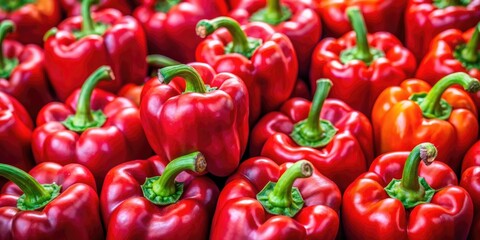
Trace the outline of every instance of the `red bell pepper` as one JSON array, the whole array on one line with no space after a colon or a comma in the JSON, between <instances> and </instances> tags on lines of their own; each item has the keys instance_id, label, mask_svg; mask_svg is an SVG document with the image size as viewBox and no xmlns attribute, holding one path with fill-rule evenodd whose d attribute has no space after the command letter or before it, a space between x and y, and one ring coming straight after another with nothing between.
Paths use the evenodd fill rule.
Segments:
<instances>
[{"instance_id":1,"label":"red bell pepper","mask_svg":"<svg viewBox=\"0 0 480 240\"><path fill-rule=\"evenodd\" d=\"M237 167L246 147L249 132L248 121L248 91L243 83L237 76L227 73L216 73L208 64L195 63L190 66L180 65L166 67L159 70L159 77L161 81L151 80L146 83L142 92L140 111L142 123L148 140L154 151L160 156L172 159L194 151L199 151L204 154L208 162L208 171L216 176L226 176L231 174Z\"/></svg>"},{"instance_id":2,"label":"red bell pepper","mask_svg":"<svg viewBox=\"0 0 480 240\"><path fill-rule=\"evenodd\" d=\"M407 0L362 0L358 1L346 0L310 0L312 6L320 15L324 24L326 35L332 37L339 37L352 30L351 26L347 17L345 14L347 8L353 6L360 8L364 16L366 25L370 31L375 32L385 31L393 34L400 38L403 34L403 14L406 7Z\"/></svg>"},{"instance_id":3,"label":"red bell pepper","mask_svg":"<svg viewBox=\"0 0 480 240\"><path fill-rule=\"evenodd\" d=\"M103 231L99 211L99 201L96 190L93 175L84 167L78 164L71 164L63 166L53 163L42 163L33 168L29 174L17 168L4 164L0 164L0 176L6 177L13 182L5 185L0 194L0 239L103 239Z\"/></svg>"},{"instance_id":4,"label":"red bell pepper","mask_svg":"<svg viewBox=\"0 0 480 240\"><path fill-rule=\"evenodd\" d=\"M221 192L212 224L210 239L313 239L335 239L339 228L339 219L338 214L341 201L341 195L336 185L330 180L319 173L310 162L304 160L293 163L278 165L270 159L262 157L256 157L247 160L241 164L236 173L229 178L227 183Z\"/></svg>"},{"instance_id":5,"label":"red bell pepper","mask_svg":"<svg viewBox=\"0 0 480 240\"><path fill-rule=\"evenodd\" d=\"M197 26L197 33L202 37L210 36L198 45L196 52L197 61L208 63L218 72L228 72L239 76L245 83L249 91L250 103L250 124L254 123L260 116L276 109L289 98L294 88L298 72L298 67L296 54L290 41L284 34L276 33L267 23L256 22L250 23L242 27L234 20L223 16L212 20L201 20ZM215 32L218 28L227 28Z\"/></svg>"},{"instance_id":6,"label":"red bell pepper","mask_svg":"<svg viewBox=\"0 0 480 240\"><path fill-rule=\"evenodd\" d=\"M119 10L122 14L126 15L130 15L131 11L131 7L129 1L127 0L95 0L99 3L92 7L93 11L97 11L105 9L112 8ZM81 5L80 0L60 0L60 3L65 12L66 12L67 16L73 16L80 15L81 13Z\"/></svg>"},{"instance_id":7,"label":"red bell pepper","mask_svg":"<svg viewBox=\"0 0 480 240\"><path fill-rule=\"evenodd\" d=\"M477 50L479 46L480 38L479 34L480 28L480 23L477 26L464 33L457 29L450 29L443 32L436 36L432 43L429 51L418 67L416 78L424 80L433 85L441 78L449 74L457 72L464 72L475 78L480 78L480 55Z\"/></svg>"},{"instance_id":8,"label":"red bell pepper","mask_svg":"<svg viewBox=\"0 0 480 240\"><path fill-rule=\"evenodd\" d=\"M302 76L307 77L310 65L311 55L322 34L322 25L319 16L307 5L297 0L272 0L262 1L242 0L237 3L235 8L231 11L229 15L240 23L245 24L256 21L260 22L264 22L268 24L276 31L285 34L291 41L297 56L299 73Z\"/></svg>"},{"instance_id":9,"label":"red bell pepper","mask_svg":"<svg viewBox=\"0 0 480 240\"><path fill-rule=\"evenodd\" d=\"M138 106L140 106L141 93L144 85L139 85L131 83L125 85L119 90L118 94L119 96L127 98L133 101ZM177 61L162 55L151 55L147 56L146 61L149 66L159 67L163 67L177 65L181 64L181 63ZM150 77L146 77L146 82L151 79L156 77L157 79L156 74L152 74L156 76Z\"/></svg>"},{"instance_id":10,"label":"red bell pepper","mask_svg":"<svg viewBox=\"0 0 480 240\"><path fill-rule=\"evenodd\" d=\"M189 170L199 174L206 170L207 163L202 154L197 151L173 160L169 163L167 159L157 156L144 160L131 161L120 165L114 168L107 174L101 196L101 208L107 231L107 239L208 239L209 229L219 192L214 182L205 176L197 176L184 172Z\"/></svg>"},{"instance_id":11,"label":"red bell pepper","mask_svg":"<svg viewBox=\"0 0 480 240\"><path fill-rule=\"evenodd\" d=\"M250 151L250 156L262 155L273 159L278 163L295 162L302 158L310 161L321 173L336 183L342 192L357 176L366 171L369 164L373 159L373 134L371 125L368 119L361 113L353 110L344 103L338 100L326 99L331 85L330 80L318 80L317 85L317 91L312 102L298 97L285 102L279 112L272 112L263 117L253 129L251 134Z\"/></svg>"},{"instance_id":12,"label":"red bell pepper","mask_svg":"<svg viewBox=\"0 0 480 240\"><path fill-rule=\"evenodd\" d=\"M49 29L57 25L61 19L61 11L60 6L57 0L9 0L0 2L0 21L7 19L9 19L13 21L17 27L17 31L13 35L14 38L24 44L29 44L31 43L43 46L43 36Z\"/></svg>"},{"instance_id":13,"label":"red bell pepper","mask_svg":"<svg viewBox=\"0 0 480 240\"><path fill-rule=\"evenodd\" d=\"M462 168L462 173L461 178L460 185L467 190L471 197L474 205L474 216L471 229L470 230L469 239L480 239L480 180L480 141L477 141L469 150L466 154L463 161Z\"/></svg>"},{"instance_id":14,"label":"red bell pepper","mask_svg":"<svg viewBox=\"0 0 480 240\"><path fill-rule=\"evenodd\" d=\"M334 86L329 97L340 99L353 108L360 111L369 117L375 100L384 89L390 86L397 85L407 77L413 76L416 66L416 62L414 56L405 48L404 48L399 40L391 34L386 32L379 32L372 34L368 34L361 14L358 8L353 7L346 10L354 31L350 32L338 39L334 39L328 38L321 41L314 50L312 57L312 63L310 73L310 81L313 93L315 90L315 81L320 78L328 78L333 82Z\"/></svg>"},{"instance_id":15,"label":"red bell pepper","mask_svg":"<svg viewBox=\"0 0 480 240\"><path fill-rule=\"evenodd\" d=\"M410 152L392 152L379 156L372 164L369 171L360 176L346 190L343 198L342 209L342 220L345 236L349 239L452 239L466 239L473 218L473 206L471 198L465 190L457 185L458 181L454 172L445 164L434 161L438 151L432 143L420 143Z\"/></svg>"},{"instance_id":16,"label":"red bell pepper","mask_svg":"<svg viewBox=\"0 0 480 240\"><path fill-rule=\"evenodd\" d=\"M34 162L31 146L31 140L33 128L33 123L23 106L16 100L12 97L0 91L0 154L1 152L0 163L12 165L26 171L30 170L33 166ZM4 182L0 177L0 188Z\"/></svg>"},{"instance_id":17,"label":"red bell pepper","mask_svg":"<svg viewBox=\"0 0 480 240\"><path fill-rule=\"evenodd\" d=\"M436 36L432 42L430 49L420 64L416 74L417 78L422 79L433 85L441 78L449 74L456 72L464 72L475 78L480 79L480 55L477 50L479 46L480 38L479 34L480 28L480 23L476 27L471 29L464 33L457 29L450 29L443 32ZM480 92L469 94L475 102L478 110L480 107Z\"/></svg>"},{"instance_id":18,"label":"red bell pepper","mask_svg":"<svg viewBox=\"0 0 480 240\"><path fill-rule=\"evenodd\" d=\"M142 4L134 11L133 16L140 21L146 31L149 53L160 54L170 57L184 63L193 62L195 59L195 51L196 47L202 40L194 34L197 22L205 18L211 18L226 15L228 11L227 5L224 0L163 0L144 0Z\"/></svg>"},{"instance_id":19,"label":"red bell pepper","mask_svg":"<svg viewBox=\"0 0 480 240\"><path fill-rule=\"evenodd\" d=\"M448 29L457 29L464 31L476 25L480 20L480 0L438 0L434 1L430 0L409 0L405 15L405 35L406 45L416 57L420 61L428 51L432 40L439 33Z\"/></svg>"},{"instance_id":20,"label":"red bell pepper","mask_svg":"<svg viewBox=\"0 0 480 240\"><path fill-rule=\"evenodd\" d=\"M53 29L46 34L45 41L45 65L52 84L59 99L64 100L76 89L80 87L89 74L102 65L111 65L116 77L116 81L99 84L100 88L116 93L124 84L131 82L141 84L147 71L147 66L145 62L146 54L146 43L144 33L138 22L130 16L124 16L118 11L114 9L107 9L93 14L93 19L90 13L90 7L95 0L82 0L82 16L68 18L59 25L57 29ZM76 69L72 71L72 66L83 66Z\"/></svg>"},{"instance_id":21,"label":"red bell pepper","mask_svg":"<svg viewBox=\"0 0 480 240\"><path fill-rule=\"evenodd\" d=\"M131 160L151 156L151 150L146 139L140 120L139 108L131 101L94 88L99 81L112 79L112 71L110 67L102 66L93 73L85 82L81 90L77 90L66 100L65 104L56 102L46 105L41 111L37 119L37 128L33 131L32 146L36 162L54 162L64 165L70 163L80 163L87 167L94 175L99 189L107 172L113 167L119 164Z\"/></svg>"},{"instance_id":22,"label":"red bell pepper","mask_svg":"<svg viewBox=\"0 0 480 240\"><path fill-rule=\"evenodd\" d=\"M477 110L473 102L466 92L460 89L448 87L458 84L471 93L480 90L480 82L464 73L453 73L441 79L432 87L425 82L417 79L406 80L398 87L387 88L378 98L373 109L372 118L377 154L395 151L405 151L412 148L417 144L427 141L433 143L440 151L439 159L449 165L454 171L459 172L462 159L465 153L476 141L479 127L477 117Z\"/></svg>"},{"instance_id":23,"label":"red bell pepper","mask_svg":"<svg viewBox=\"0 0 480 240\"><path fill-rule=\"evenodd\" d=\"M49 89L44 66L44 59L43 50L37 46L33 45L24 45L12 40L5 40L6 35L14 30L15 26L13 22L9 20L5 20L0 23L0 90L14 96L27 110L32 118L35 119L38 112L44 105L53 100Z\"/></svg>"}]
</instances>

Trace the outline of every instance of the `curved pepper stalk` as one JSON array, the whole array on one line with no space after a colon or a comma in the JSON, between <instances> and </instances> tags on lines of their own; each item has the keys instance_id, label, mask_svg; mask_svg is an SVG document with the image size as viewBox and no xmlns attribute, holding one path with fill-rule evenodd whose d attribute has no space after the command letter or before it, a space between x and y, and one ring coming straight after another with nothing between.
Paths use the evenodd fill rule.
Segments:
<instances>
[{"instance_id":1,"label":"curved pepper stalk","mask_svg":"<svg viewBox=\"0 0 480 240\"><path fill-rule=\"evenodd\" d=\"M358 60L363 61L366 65L370 65L374 60L385 56L384 52L378 49L369 46L367 35L367 31L365 22L361 12L358 7L349 7L346 11L349 19L351 23L352 27L355 32L356 36L356 47L351 48L345 50L341 52L340 57L341 62L345 64L353 60Z\"/></svg>"},{"instance_id":2,"label":"curved pepper stalk","mask_svg":"<svg viewBox=\"0 0 480 240\"><path fill-rule=\"evenodd\" d=\"M205 85L201 77L197 71L193 67L186 65L182 64L180 65L176 65L162 68L158 70L158 75L159 81L166 84L170 83L171 80L176 77L181 77L186 81L186 85L185 92L189 92L204 93L208 92L209 88Z\"/></svg>"},{"instance_id":3,"label":"curved pepper stalk","mask_svg":"<svg viewBox=\"0 0 480 240\"><path fill-rule=\"evenodd\" d=\"M78 101L75 114L68 117L63 123L64 126L70 130L77 132L82 132L90 128L96 127L100 127L106 122L106 117L104 113L100 110L96 111L92 111L90 104L91 100L91 96L95 87L100 81L105 80L109 81L114 80L114 76L112 70L109 66L101 66L93 73L90 76L85 82L82 87Z\"/></svg>"},{"instance_id":4,"label":"curved pepper stalk","mask_svg":"<svg viewBox=\"0 0 480 240\"><path fill-rule=\"evenodd\" d=\"M337 131L331 122L326 120L320 120L320 116L321 110L331 88L333 84L330 80L326 79L318 79L317 82L317 86L316 90L309 114L307 119L299 122L294 125L293 130L291 134L292 139L299 145L302 146L315 147L313 148L326 146L334 137Z\"/></svg>"},{"instance_id":5,"label":"curved pepper stalk","mask_svg":"<svg viewBox=\"0 0 480 240\"><path fill-rule=\"evenodd\" d=\"M451 114L452 110L452 106L441 98L446 89L455 84L461 85L466 91L471 92L476 92L480 90L480 83L477 79L473 78L467 74L462 72L453 73L444 77L437 82L428 93L417 93L412 95L409 99L413 101L417 102L422 110L424 118L433 118L445 120L449 118Z\"/></svg>"},{"instance_id":6,"label":"curved pepper stalk","mask_svg":"<svg viewBox=\"0 0 480 240\"><path fill-rule=\"evenodd\" d=\"M233 19L228 17L218 17L211 20L202 20L198 22L196 28L196 32L199 37L204 38L211 34L220 28L226 28L232 37L232 42L226 45L225 50L226 53L238 53L250 59L257 48L261 46L262 42L261 39L249 38L241 28L239 23Z\"/></svg>"},{"instance_id":7,"label":"curved pepper stalk","mask_svg":"<svg viewBox=\"0 0 480 240\"><path fill-rule=\"evenodd\" d=\"M175 159L168 164L161 176L151 177L153 178L147 178L145 182L141 187L145 198L157 205L168 205L178 201L183 193L184 184L174 180L182 171L190 170L196 173L203 173L206 169L207 163L203 154L197 151Z\"/></svg>"},{"instance_id":8,"label":"curved pepper stalk","mask_svg":"<svg viewBox=\"0 0 480 240\"><path fill-rule=\"evenodd\" d=\"M60 193L61 187L56 184L41 184L37 181L31 176L27 173L20 169L6 164L0 164L0 176L4 177L16 184L24 193L17 201L17 205L18 209L23 210L34 210L41 209L56 198Z\"/></svg>"},{"instance_id":9,"label":"curved pepper stalk","mask_svg":"<svg viewBox=\"0 0 480 240\"><path fill-rule=\"evenodd\" d=\"M385 188L385 190L390 197L400 200L405 207L406 208L411 208L423 203L429 203L435 194L435 189L431 188L424 178L418 176L419 163L422 161L428 166L433 162L437 155L437 150L432 143L421 143L414 148L409 155L406 161L402 175L402 179L393 179Z\"/></svg>"},{"instance_id":10,"label":"curved pepper stalk","mask_svg":"<svg viewBox=\"0 0 480 240\"><path fill-rule=\"evenodd\" d=\"M312 176L314 168L310 162L306 160L300 160L292 165L282 174L277 183L269 182L257 195L257 200L262 204L266 211L272 214L293 217L301 210L304 204L304 201L300 192L297 188L292 185L297 178L306 178Z\"/></svg>"},{"instance_id":11,"label":"curved pepper stalk","mask_svg":"<svg viewBox=\"0 0 480 240\"><path fill-rule=\"evenodd\" d=\"M480 38L479 34L480 30L480 22L475 28L475 29L471 38L467 44L458 46L455 50L454 53L454 57L459 60L462 64L467 70L476 69L480 69L480 60L478 47L480 43Z\"/></svg>"}]
</instances>

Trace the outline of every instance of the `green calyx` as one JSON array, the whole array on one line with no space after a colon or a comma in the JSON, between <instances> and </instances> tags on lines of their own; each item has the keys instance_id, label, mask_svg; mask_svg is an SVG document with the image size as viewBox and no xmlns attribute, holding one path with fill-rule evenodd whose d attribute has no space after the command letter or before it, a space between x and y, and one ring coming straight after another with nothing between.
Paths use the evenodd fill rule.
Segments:
<instances>
[{"instance_id":1,"label":"green calyx","mask_svg":"<svg viewBox=\"0 0 480 240\"><path fill-rule=\"evenodd\" d=\"M34 0L0 0L0 7L3 11L7 12L11 12L15 11L28 4L33 3L36 1Z\"/></svg>"},{"instance_id":2,"label":"green calyx","mask_svg":"<svg viewBox=\"0 0 480 240\"><path fill-rule=\"evenodd\" d=\"M317 82L317 86L315 94L312 103L308 118L295 124L292 132L290 135L295 142L300 146L313 147L313 148L322 147L328 144L333 138L336 134L337 130L332 123L326 120L320 120L320 116L321 110L331 88L333 84L330 80L326 79L319 79Z\"/></svg>"},{"instance_id":3,"label":"green calyx","mask_svg":"<svg viewBox=\"0 0 480 240\"><path fill-rule=\"evenodd\" d=\"M277 25L290 19L292 15L292 13L290 9L280 3L280 0L267 0L267 4L266 8L261 9L253 14L252 15L250 19L250 21L264 22L273 25Z\"/></svg>"},{"instance_id":4,"label":"green calyx","mask_svg":"<svg viewBox=\"0 0 480 240\"><path fill-rule=\"evenodd\" d=\"M11 75L12 71L18 66L19 62L20 61L16 58L8 58L4 55L3 48L3 43L6 37L9 33L13 32L15 27L14 23L10 20L5 20L0 23L0 78L8 79Z\"/></svg>"},{"instance_id":5,"label":"green calyx","mask_svg":"<svg viewBox=\"0 0 480 240\"><path fill-rule=\"evenodd\" d=\"M80 39L86 36L91 35L103 35L110 26L107 24L100 23L94 21L91 15L91 9L92 5L100 3L99 2L99 0L82 0L81 5L82 25L82 29L77 31L73 31L73 35L77 38L75 39Z\"/></svg>"},{"instance_id":6,"label":"green calyx","mask_svg":"<svg viewBox=\"0 0 480 240\"><path fill-rule=\"evenodd\" d=\"M157 12L161 12L166 13L173 7L177 5L182 1L180 0L157 0L155 5L155 9Z\"/></svg>"},{"instance_id":7,"label":"green calyx","mask_svg":"<svg viewBox=\"0 0 480 240\"><path fill-rule=\"evenodd\" d=\"M477 79L473 78L465 73L460 72L456 73L453 73L444 77L437 82L428 93L417 93L412 95L409 99L416 102L420 107L425 118L433 119L438 119L445 120L449 118L451 114L452 108L450 104L441 98L446 89L455 84L460 84L466 91L471 92L476 92L480 90L480 83Z\"/></svg>"},{"instance_id":8,"label":"green calyx","mask_svg":"<svg viewBox=\"0 0 480 240\"><path fill-rule=\"evenodd\" d=\"M93 73L89 77L84 83L81 90L78 100L76 109L76 113L67 117L63 124L69 130L81 133L90 128L94 128L103 126L107 118L101 110L96 111L92 111L90 104L91 100L91 96L95 87L100 81L107 80L109 81L114 80L112 69L108 66L101 66Z\"/></svg>"},{"instance_id":9,"label":"green calyx","mask_svg":"<svg viewBox=\"0 0 480 240\"><path fill-rule=\"evenodd\" d=\"M346 64L353 60L359 60L364 62L368 66L375 60L385 56L384 52L378 49L370 47L368 42L367 35L367 31L364 19L358 7L348 7L347 10L347 15L351 23L356 35L356 47L351 48L345 50L340 53L340 59L342 63Z\"/></svg>"},{"instance_id":10,"label":"green calyx","mask_svg":"<svg viewBox=\"0 0 480 240\"><path fill-rule=\"evenodd\" d=\"M406 160L401 180L393 179L385 188L385 190L390 197L400 200L406 209L411 208L423 203L427 203L431 201L435 192L435 190L429 186L423 177L418 176L419 163L422 161L428 166L432 163L437 155L437 150L433 144L429 143L421 143L413 149Z\"/></svg>"},{"instance_id":11,"label":"green calyx","mask_svg":"<svg viewBox=\"0 0 480 240\"><path fill-rule=\"evenodd\" d=\"M218 29L223 27L227 29L232 37L232 42L228 44L225 48L225 53L229 54L232 53L237 53L242 55L250 59L253 55L256 49L261 46L262 42L261 39L247 38L246 34L241 28L239 23L232 18L224 17L218 17L211 20L202 20L198 22L196 28L196 32L199 37L204 38L211 34Z\"/></svg>"},{"instance_id":12,"label":"green calyx","mask_svg":"<svg viewBox=\"0 0 480 240\"><path fill-rule=\"evenodd\" d=\"M466 6L470 4L471 0L433 0L433 3L437 8L442 9L452 6Z\"/></svg>"},{"instance_id":13,"label":"green calyx","mask_svg":"<svg viewBox=\"0 0 480 240\"><path fill-rule=\"evenodd\" d=\"M161 82L167 84L175 77L179 77L183 78L186 82L186 87L184 93L191 92L202 93L206 93L215 89L216 88L210 88L209 86L205 85L201 77L197 71L193 67L182 64L166 67L158 70L158 77Z\"/></svg>"},{"instance_id":14,"label":"green calyx","mask_svg":"<svg viewBox=\"0 0 480 240\"><path fill-rule=\"evenodd\" d=\"M183 193L184 184L175 181L175 178L182 172L188 170L194 171L196 173L203 173L206 169L207 163L203 155L197 151L175 159L168 164L161 176L158 176L146 179L145 183L141 186L144 197L156 205L166 205L174 203L178 201Z\"/></svg>"},{"instance_id":15,"label":"green calyx","mask_svg":"<svg viewBox=\"0 0 480 240\"><path fill-rule=\"evenodd\" d=\"M459 60L462 64L467 70L476 69L480 69L480 51L478 50L477 50L480 42L480 38L479 34L480 30L480 22L476 27L471 38L467 44L464 44L457 46L454 52L454 57Z\"/></svg>"},{"instance_id":16,"label":"green calyx","mask_svg":"<svg viewBox=\"0 0 480 240\"><path fill-rule=\"evenodd\" d=\"M298 188L292 186L294 182L297 178L305 178L310 177L313 173L313 167L311 163L305 160L300 160L288 168L282 175L276 183L270 181L257 195L257 200L261 203L265 210L271 214L278 215L283 215L293 217L301 210L304 204L304 201Z\"/></svg>"},{"instance_id":17,"label":"green calyx","mask_svg":"<svg viewBox=\"0 0 480 240\"><path fill-rule=\"evenodd\" d=\"M0 164L0 176L4 177L9 180L16 184L24 193L17 201L17 208L23 211L32 210L30 211L41 209L57 197L60 193L61 187L55 184L41 184L37 181L31 176L27 173L22 170L12 166L5 164Z\"/></svg>"}]
</instances>

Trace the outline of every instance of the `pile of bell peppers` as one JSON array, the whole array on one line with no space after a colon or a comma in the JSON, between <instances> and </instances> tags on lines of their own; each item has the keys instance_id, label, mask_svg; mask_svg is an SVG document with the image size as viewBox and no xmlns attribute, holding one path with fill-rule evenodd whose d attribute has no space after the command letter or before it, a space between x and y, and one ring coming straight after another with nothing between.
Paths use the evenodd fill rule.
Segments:
<instances>
[{"instance_id":1,"label":"pile of bell peppers","mask_svg":"<svg viewBox=\"0 0 480 240\"><path fill-rule=\"evenodd\" d=\"M480 239L480 0L371 0L367 1L323 0L0 0L0 239L371 239Z\"/></svg>"}]
</instances>

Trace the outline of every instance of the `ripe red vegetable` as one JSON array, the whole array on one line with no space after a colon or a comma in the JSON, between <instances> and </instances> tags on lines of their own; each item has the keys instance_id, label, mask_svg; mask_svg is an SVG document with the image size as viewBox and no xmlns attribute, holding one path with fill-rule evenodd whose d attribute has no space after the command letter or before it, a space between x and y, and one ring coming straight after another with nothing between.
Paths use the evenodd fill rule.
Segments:
<instances>
[{"instance_id":1,"label":"ripe red vegetable","mask_svg":"<svg viewBox=\"0 0 480 240\"><path fill-rule=\"evenodd\" d=\"M126 98L116 97L115 95L95 88L96 84L102 80L112 80L112 71L110 67L102 66L95 71L85 82L81 89L76 91L63 103L54 102L49 104L42 109L37 119L37 128L33 131L32 146L36 162L54 162L64 165L70 163L79 163L87 167L94 175L100 190L105 176L110 169L121 163L135 159L145 158L151 155L151 150L141 124L139 109L135 104Z\"/></svg>"},{"instance_id":2,"label":"ripe red vegetable","mask_svg":"<svg viewBox=\"0 0 480 240\"><path fill-rule=\"evenodd\" d=\"M345 236L349 239L376 239L380 237L386 239L466 239L472 222L473 212L473 206L471 198L465 190L457 185L458 181L454 172L446 165L440 162L433 161L437 154L436 148L430 143L420 143L410 152L392 152L379 156L372 164L369 171L357 178L346 190L343 198L342 209L342 220Z\"/></svg>"}]
</instances>

